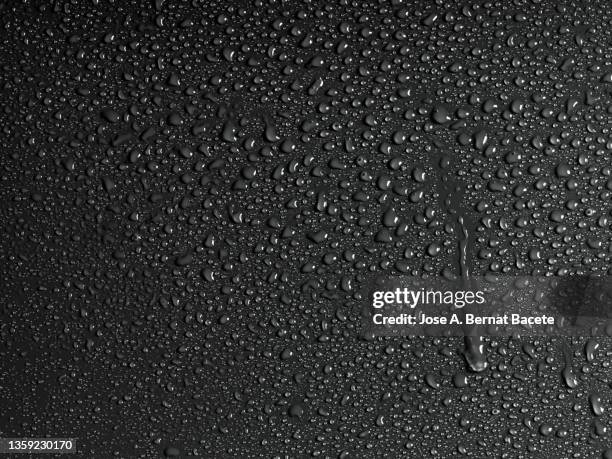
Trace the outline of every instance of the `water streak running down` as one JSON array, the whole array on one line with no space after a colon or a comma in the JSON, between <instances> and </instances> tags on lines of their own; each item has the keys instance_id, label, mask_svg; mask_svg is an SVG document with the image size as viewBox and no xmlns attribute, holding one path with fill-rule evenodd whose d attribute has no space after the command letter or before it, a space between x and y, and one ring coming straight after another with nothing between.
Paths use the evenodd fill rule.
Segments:
<instances>
[{"instance_id":1,"label":"water streak running down","mask_svg":"<svg viewBox=\"0 0 612 459\"><path fill-rule=\"evenodd\" d=\"M471 370L478 372L482 371L487 368L486 356L484 352L484 344L481 336L475 336L471 334L466 330L464 356L468 365ZM470 235L465 224L464 216L459 214L457 221L460 227L459 242L458 240L460 272L463 288L470 289L470 272L467 260L467 253Z\"/></svg>"},{"instance_id":2,"label":"water streak running down","mask_svg":"<svg viewBox=\"0 0 612 459\"><path fill-rule=\"evenodd\" d=\"M468 227L469 219L463 208L462 201L464 188L457 181L449 170L450 161L446 158L442 158L437 165L441 179L439 183L442 189L440 194L441 198L441 205L446 213L455 217L455 221L458 227L458 269L463 289L470 289L471 283L471 273L468 252L473 244L472 235ZM481 372L487 368L487 363L482 336L474 335L473 330L465 329L465 347L463 354L470 369L476 372Z\"/></svg>"}]
</instances>

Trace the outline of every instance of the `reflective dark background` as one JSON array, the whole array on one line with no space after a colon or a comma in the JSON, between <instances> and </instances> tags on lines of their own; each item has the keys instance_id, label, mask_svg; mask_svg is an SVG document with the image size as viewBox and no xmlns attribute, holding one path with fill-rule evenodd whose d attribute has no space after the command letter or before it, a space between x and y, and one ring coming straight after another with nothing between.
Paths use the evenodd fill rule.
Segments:
<instances>
[{"instance_id":1,"label":"reflective dark background","mask_svg":"<svg viewBox=\"0 0 612 459\"><path fill-rule=\"evenodd\" d=\"M362 331L361 310L374 277L425 274L448 276L608 274L610 262L612 25L609 1L253 1L4 1L0 3L0 146L0 434L4 437L78 437L79 457L203 457L610 458L611 341L606 338L379 338Z\"/></svg>"}]
</instances>

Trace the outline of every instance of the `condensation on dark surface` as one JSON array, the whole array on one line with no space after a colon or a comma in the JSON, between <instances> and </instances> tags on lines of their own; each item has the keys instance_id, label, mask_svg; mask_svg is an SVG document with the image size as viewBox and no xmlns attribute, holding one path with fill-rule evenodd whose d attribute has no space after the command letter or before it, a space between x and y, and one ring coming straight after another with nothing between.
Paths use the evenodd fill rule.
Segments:
<instances>
[{"instance_id":1,"label":"condensation on dark surface","mask_svg":"<svg viewBox=\"0 0 612 459\"><path fill-rule=\"evenodd\" d=\"M0 199L0 437L77 437L79 457L338 458L612 458L610 338L382 338L363 332L361 307L374 277L429 274L468 279L473 275L608 274L611 256L612 142L612 18L609 1L269 1L3 1L0 5L1 120Z\"/></svg>"}]
</instances>

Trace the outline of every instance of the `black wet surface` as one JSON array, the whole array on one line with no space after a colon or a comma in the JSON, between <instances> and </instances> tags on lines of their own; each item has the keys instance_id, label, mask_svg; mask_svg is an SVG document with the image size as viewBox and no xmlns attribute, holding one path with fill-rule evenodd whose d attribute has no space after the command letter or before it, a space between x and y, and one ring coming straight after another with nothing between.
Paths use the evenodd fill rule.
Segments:
<instances>
[{"instance_id":1,"label":"black wet surface","mask_svg":"<svg viewBox=\"0 0 612 459\"><path fill-rule=\"evenodd\" d=\"M612 18L609 1L265 2L192 1L115 2L100 1L2 2L0 6L1 105L0 216L0 433L2 437L77 437L79 457L230 457L612 458L610 338L383 338L364 333L360 311L375 277L429 274L433 276L609 274L612 183L612 50Z\"/></svg>"}]
</instances>

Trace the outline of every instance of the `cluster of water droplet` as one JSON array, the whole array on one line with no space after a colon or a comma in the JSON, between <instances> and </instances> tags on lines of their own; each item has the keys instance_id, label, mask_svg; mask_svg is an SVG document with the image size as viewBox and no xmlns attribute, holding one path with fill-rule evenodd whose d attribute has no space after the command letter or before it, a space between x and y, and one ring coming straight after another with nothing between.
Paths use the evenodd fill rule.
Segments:
<instances>
[{"instance_id":1,"label":"cluster of water droplet","mask_svg":"<svg viewBox=\"0 0 612 459\"><path fill-rule=\"evenodd\" d=\"M609 3L603 0L582 3L545 0L485 1L337 1L333 2L117 1L33 3L5 2L2 6L2 148L0 187L3 232L0 322L0 406L9 407L0 426L3 436L76 436L85 455L240 457L611 457L609 339L380 338L362 332L361 308L375 277L400 275L545 274L609 273L610 241L612 71Z\"/></svg>"}]
</instances>

